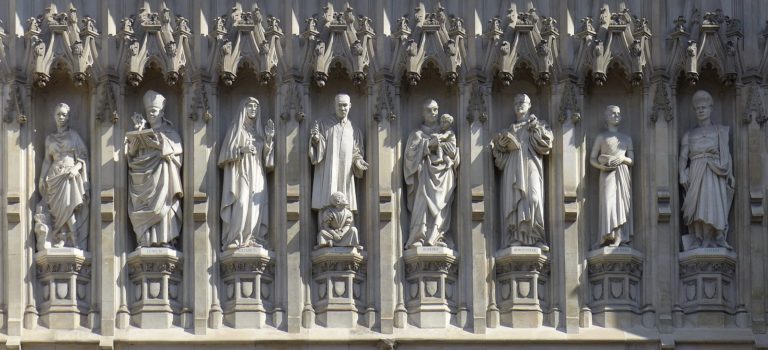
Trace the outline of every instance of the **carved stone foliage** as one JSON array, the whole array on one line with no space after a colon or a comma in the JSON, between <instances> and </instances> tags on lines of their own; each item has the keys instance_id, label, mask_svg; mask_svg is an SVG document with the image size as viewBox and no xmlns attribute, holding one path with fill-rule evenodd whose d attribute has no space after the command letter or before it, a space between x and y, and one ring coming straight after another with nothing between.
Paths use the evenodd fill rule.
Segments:
<instances>
[{"instance_id":1,"label":"carved stone foliage","mask_svg":"<svg viewBox=\"0 0 768 350\"><path fill-rule=\"evenodd\" d=\"M52 69L64 66L71 72L75 85L82 85L87 79L89 75L99 76L96 41L99 34L96 29L95 20L89 16L79 19L76 10L72 5L67 12L59 12L54 4L50 4L42 15L28 19L26 23L25 37L27 50L26 55L26 74L38 87L45 87L50 80Z\"/></svg>"},{"instance_id":2,"label":"carved stone foliage","mask_svg":"<svg viewBox=\"0 0 768 350\"><path fill-rule=\"evenodd\" d=\"M393 72L404 72L406 79L410 85L417 85L421 78L422 69L430 63L435 65L442 74L446 84L451 85L457 83L459 71L466 56L466 50L464 40L466 34L463 19L454 15L447 15L444 8L438 4L436 12L427 13L424 5L420 4L415 10L413 17L404 16L397 20L397 28L392 34L397 40L397 51L392 69ZM414 27L409 26L412 21Z\"/></svg>"},{"instance_id":3,"label":"carved stone foliage","mask_svg":"<svg viewBox=\"0 0 768 350\"><path fill-rule=\"evenodd\" d=\"M580 41L579 51L577 56L576 69L584 77L589 71L595 84L601 86L606 82L608 70L615 64L623 68L630 83L634 86L639 86L651 68L650 61L650 41L651 33L646 19L631 15L629 9L624 9L617 13L610 13L608 7L603 7L598 17L599 23L594 23L593 18L589 16L581 19L581 30L575 34Z\"/></svg>"},{"instance_id":4,"label":"carved stone foliage","mask_svg":"<svg viewBox=\"0 0 768 350\"><path fill-rule=\"evenodd\" d=\"M305 28L301 35L306 44L306 56L308 60L304 65L310 67L314 81L321 87L326 84L332 64L338 62L350 72L353 83L359 85L365 82L369 69L373 48L372 40L375 35L370 18L362 15L355 16L354 9L348 5L343 12L335 12L331 3L323 7L324 13L318 17L314 16L305 20Z\"/></svg>"},{"instance_id":5,"label":"carved stone foliage","mask_svg":"<svg viewBox=\"0 0 768 350\"><path fill-rule=\"evenodd\" d=\"M532 7L526 12L518 13L514 8L510 8L505 18L493 17L489 22L489 27L484 35L491 40L491 47L488 51L489 55L486 65L486 71L499 77L505 86L510 85L514 77L514 69L520 64L524 64L532 70L539 84L549 84L554 69L558 54L556 41L559 35L556 26L557 22L552 18L544 16L540 17Z\"/></svg>"},{"instance_id":6,"label":"carved stone foliage","mask_svg":"<svg viewBox=\"0 0 768 350\"><path fill-rule=\"evenodd\" d=\"M229 16L225 15L214 18L210 36L216 40L216 49L212 51L212 68L217 71L211 72L211 76L218 76L225 85L230 86L236 78L238 69L246 62L257 72L260 82L265 85L275 76L281 51L280 39L284 36L280 24L280 20L271 15L266 16L266 21L259 8L255 4L252 11L243 11L241 5L237 2Z\"/></svg>"},{"instance_id":7,"label":"carved stone foliage","mask_svg":"<svg viewBox=\"0 0 768 350\"><path fill-rule=\"evenodd\" d=\"M739 47L743 37L741 20L725 16L720 9L710 12L705 12L702 16L698 9L694 9L687 21L684 16L680 16L674 21L675 27L670 37L674 42L672 58L667 68L668 76L677 77L680 73L684 74L688 84L695 85L699 79L702 68L710 66L716 70L722 83L728 86L733 85L740 77L743 71Z\"/></svg>"},{"instance_id":8,"label":"carved stone foliage","mask_svg":"<svg viewBox=\"0 0 768 350\"><path fill-rule=\"evenodd\" d=\"M189 41L191 34L189 20L177 14L174 21L170 10L163 4L158 12L153 12L148 5L140 8L138 14L129 16L121 21L121 27L118 34L121 38L120 57L124 63L120 67L120 72L131 86L138 86L143 79L144 71L149 65L156 65L165 75L166 82L170 85L176 85L187 66L187 61L191 54Z\"/></svg>"}]
</instances>

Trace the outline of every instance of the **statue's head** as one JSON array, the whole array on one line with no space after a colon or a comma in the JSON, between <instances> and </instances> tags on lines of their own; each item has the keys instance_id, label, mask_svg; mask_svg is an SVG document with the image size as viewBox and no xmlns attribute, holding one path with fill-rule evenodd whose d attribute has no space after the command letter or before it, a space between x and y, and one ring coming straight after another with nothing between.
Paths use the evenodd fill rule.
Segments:
<instances>
[{"instance_id":1,"label":"statue's head","mask_svg":"<svg viewBox=\"0 0 768 350\"><path fill-rule=\"evenodd\" d=\"M259 110L260 106L260 103L256 98L252 97L247 97L245 102L244 105L246 116L250 119L255 119Z\"/></svg>"},{"instance_id":2,"label":"statue's head","mask_svg":"<svg viewBox=\"0 0 768 350\"><path fill-rule=\"evenodd\" d=\"M70 108L66 103L58 103L54 109L54 117L57 127L64 127L68 125Z\"/></svg>"},{"instance_id":3,"label":"statue's head","mask_svg":"<svg viewBox=\"0 0 768 350\"><path fill-rule=\"evenodd\" d=\"M697 120L701 122L709 120L711 115L713 103L714 102L712 96L707 92L703 90L700 90L693 94L692 103Z\"/></svg>"},{"instance_id":4,"label":"statue's head","mask_svg":"<svg viewBox=\"0 0 768 350\"><path fill-rule=\"evenodd\" d=\"M335 112L337 119L342 120L348 117L348 114L351 107L351 100L349 95L345 94L337 94L335 98Z\"/></svg>"},{"instance_id":5,"label":"statue's head","mask_svg":"<svg viewBox=\"0 0 768 350\"><path fill-rule=\"evenodd\" d=\"M454 118L452 115L445 113L440 116L439 120L440 130L445 131L446 131L450 130L454 122Z\"/></svg>"},{"instance_id":6,"label":"statue's head","mask_svg":"<svg viewBox=\"0 0 768 350\"><path fill-rule=\"evenodd\" d=\"M161 121L166 99L160 94L152 90L148 90L143 97L143 101L145 109L147 121L154 127Z\"/></svg>"},{"instance_id":7,"label":"statue's head","mask_svg":"<svg viewBox=\"0 0 768 350\"><path fill-rule=\"evenodd\" d=\"M621 111L619 107L614 105L608 105L604 111L604 115L605 121L607 125L618 126L621 121Z\"/></svg>"},{"instance_id":8,"label":"statue's head","mask_svg":"<svg viewBox=\"0 0 768 350\"><path fill-rule=\"evenodd\" d=\"M438 115L439 107L436 101L432 99L429 99L424 102L423 107L423 115L424 121L430 124L434 123L438 121Z\"/></svg>"},{"instance_id":9,"label":"statue's head","mask_svg":"<svg viewBox=\"0 0 768 350\"><path fill-rule=\"evenodd\" d=\"M347 206L348 202L344 193L340 192L335 192L331 194L330 203L333 206L339 208L343 208Z\"/></svg>"},{"instance_id":10,"label":"statue's head","mask_svg":"<svg viewBox=\"0 0 768 350\"><path fill-rule=\"evenodd\" d=\"M531 101L528 95L524 94L519 94L514 97L513 103L515 114L519 117L523 117L527 115L529 110L531 106Z\"/></svg>"}]
</instances>

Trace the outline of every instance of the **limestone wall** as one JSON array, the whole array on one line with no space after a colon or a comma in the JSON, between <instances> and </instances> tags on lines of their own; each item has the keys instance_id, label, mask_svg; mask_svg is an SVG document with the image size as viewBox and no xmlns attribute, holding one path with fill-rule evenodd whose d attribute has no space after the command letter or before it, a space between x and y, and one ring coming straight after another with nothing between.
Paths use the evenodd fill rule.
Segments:
<instances>
[{"instance_id":1,"label":"limestone wall","mask_svg":"<svg viewBox=\"0 0 768 350\"><path fill-rule=\"evenodd\" d=\"M768 141L765 83L768 79L767 3L758 1L694 0L637 1L479 0L267 1L7 0L0 2L0 180L0 342L8 348L147 349L163 346L182 348L500 348L707 348L767 348L768 220L764 215L768 188ZM141 96L153 89L167 97L165 115L183 139L181 261L171 269L180 279L167 326L145 327L133 307L138 297L127 260L137 244L128 215L128 173L124 144L135 112L144 113ZM222 173L216 163L221 143L242 99L250 95L261 101L263 119L276 124L274 172L268 174L272 284L262 298L269 300L261 328L239 327L224 316L229 291L223 277L220 246ZM333 98L338 92L351 95L350 121L362 131L369 170L357 183L358 212L355 221L368 257L358 271L365 280L355 292L356 307L353 327L329 327L317 310L318 283L314 278L312 255L317 229L317 213L311 209L312 167L307 156L312 123L333 113ZM446 274L456 277L446 301L446 327L420 328L411 303L411 269L403 259L409 224L402 160L408 133L420 127L422 103L428 98L438 101L441 113L453 114L461 159L449 233L458 258ZM495 169L489 143L514 120L513 97L520 92L530 95L533 113L553 128L553 150L544 160L546 264L499 264L496 257L501 248L501 173ZM727 241L734 249L714 260L686 255L681 237L688 232L682 220L683 189L678 183L678 160L682 135L697 125L691 97L700 88L714 96L712 122L728 126L735 188ZM82 137L90 156L89 266L37 262L34 217L46 136L56 131L52 110L60 101L70 105L71 127ZM635 258L587 263L598 236L598 171L588 164L594 138L604 129L602 113L608 104L620 106L624 119L618 130L633 138L632 195ZM77 296L81 306L51 316L44 305L54 292ZM45 285L43 275L68 272L71 279ZM500 283L503 273L516 275L514 285Z\"/></svg>"}]
</instances>

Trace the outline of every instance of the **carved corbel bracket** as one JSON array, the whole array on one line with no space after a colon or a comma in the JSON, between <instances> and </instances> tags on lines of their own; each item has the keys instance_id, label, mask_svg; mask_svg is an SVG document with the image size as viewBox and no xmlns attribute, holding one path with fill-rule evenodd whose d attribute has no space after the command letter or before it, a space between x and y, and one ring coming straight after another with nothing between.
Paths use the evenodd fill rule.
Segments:
<instances>
[{"instance_id":1,"label":"carved corbel bracket","mask_svg":"<svg viewBox=\"0 0 768 350\"><path fill-rule=\"evenodd\" d=\"M661 117L669 123L674 117L672 109L672 105L669 91L669 87L667 83L662 81L657 84L656 91L653 100L653 105L650 117L651 122L655 124L659 119Z\"/></svg>"},{"instance_id":2,"label":"carved corbel bracket","mask_svg":"<svg viewBox=\"0 0 768 350\"><path fill-rule=\"evenodd\" d=\"M238 3L233 7L230 16L224 15L214 18L210 37L216 39L216 48L213 52L212 67L217 71L211 72L211 76L218 76L227 86L231 86L237 76L238 70L246 61L256 72L261 83L267 85L276 74L281 50L280 40L283 36L283 32L280 26L280 20L271 15L267 16L265 21L260 9L255 4L252 11L243 11L241 5Z\"/></svg>"},{"instance_id":3,"label":"carved corbel bracket","mask_svg":"<svg viewBox=\"0 0 768 350\"><path fill-rule=\"evenodd\" d=\"M143 79L144 70L152 64L158 66L165 76L166 82L170 85L175 85L187 69L193 69L194 65L187 66L188 58L192 56L189 41L191 34L188 20L176 14L173 29L171 11L163 4L158 12L152 12L148 5L139 9L139 13L122 19L119 34L121 41L120 56L124 64L120 66L121 73L126 79L128 84L135 87L139 85Z\"/></svg>"},{"instance_id":4,"label":"carved corbel bracket","mask_svg":"<svg viewBox=\"0 0 768 350\"><path fill-rule=\"evenodd\" d=\"M44 14L27 20L27 29L25 33L26 47L26 75L39 87L45 87L50 80L52 70L61 66L66 67L71 73L74 84L79 86L86 82L90 76L98 76L100 71L98 64L98 54L96 44L96 39L99 35L93 18L85 16L82 20L78 19L77 11L72 5L67 12L59 12L53 3L46 9Z\"/></svg>"},{"instance_id":5,"label":"carved corbel bracket","mask_svg":"<svg viewBox=\"0 0 768 350\"><path fill-rule=\"evenodd\" d=\"M448 16L442 6L438 5L436 13L427 13L422 3L415 10L413 18L415 29L409 27L409 18L404 16L398 20L398 28L392 35L398 39L396 56L392 68L393 72L404 72L406 79L410 85L417 85L421 78L422 69L430 63L436 65L448 85L453 85L457 82L462 65L466 55L466 51L464 39L466 35L462 18L452 15Z\"/></svg>"},{"instance_id":6,"label":"carved corbel bracket","mask_svg":"<svg viewBox=\"0 0 768 350\"><path fill-rule=\"evenodd\" d=\"M25 125L28 119L22 93L18 82L14 82L10 85L9 94L6 103L6 107L4 121L7 123L11 123L15 121L20 125Z\"/></svg>"},{"instance_id":7,"label":"carved corbel bracket","mask_svg":"<svg viewBox=\"0 0 768 350\"><path fill-rule=\"evenodd\" d=\"M514 8L510 8L505 18L495 17L489 21L489 27L485 35L491 42L491 47L487 61L485 71L499 77L505 86L509 86L514 78L514 69L520 64L524 64L531 68L540 86L550 84L558 55L556 39L560 36L556 27L557 23L552 17L538 17L535 9L531 8L526 12L518 13Z\"/></svg>"},{"instance_id":8,"label":"carved corbel bracket","mask_svg":"<svg viewBox=\"0 0 768 350\"><path fill-rule=\"evenodd\" d=\"M488 116L486 98L489 92L489 87L476 83L471 86L471 92L467 109L467 114L466 119L471 124L476 120L484 123L488 120Z\"/></svg>"},{"instance_id":9,"label":"carved corbel bracket","mask_svg":"<svg viewBox=\"0 0 768 350\"><path fill-rule=\"evenodd\" d=\"M373 117L375 121L380 122L385 118L390 121L396 120L397 116L395 112L395 106L393 100L394 89L390 82L383 82L377 85L379 85L377 98L374 110L375 110Z\"/></svg>"},{"instance_id":10,"label":"carved corbel bracket","mask_svg":"<svg viewBox=\"0 0 768 350\"><path fill-rule=\"evenodd\" d=\"M99 94L100 98L98 103L99 107L96 117L100 122L110 121L114 125L119 119L117 108L117 105L113 88L114 83L110 81L104 81L99 88Z\"/></svg>"},{"instance_id":11,"label":"carved corbel bracket","mask_svg":"<svg viewBox=\"0 0 768 350\"><path fill-rule=\"evenodd\" d=\"M762 127L768 119L763 102L761 91L758 85L754 85L749 88L749 92L747 95L744 111L742 117L742 121L746 124L750 124L753 120L758 122Z\"/></svg>"},{"instance_id":12,"label":"carved corbel bracket","mask_svg":"<svg viewBox=\"0 0 768 350\"><path fill-rule=\"evenodd\" d=\"M576 35L580 42L576 66L583 78L589 73L591 78L596 85L601 86L606 83L608 71L614 64L624 68L628 80L632 86L640 86L651 67L650 39L651 33L646 19L631 15L629 9L624 9L617 13L610 13L607 7L603 7L599 16L599 24L597 29L593 26L593 17L586 17L581 20L581 29Z\"/></svg>"},{"instance_id":13,"label":"carved corbel bracket","mask_svg":"<svg viewBox=\"0 0 768 350\"><path fill-rule=\"evenodd\" d=\"M694 85L698 82L702 68L710 66L716 70L722 83L727 86L731 86L740 79L743 71L742 62L739 49L743 36L741 21L724 15L720 8L712 12L707 12L701 17L698 8L694 10L688 21L681 15L675 21L675 29L671 35L671 39L674 40L673 54L667 69L668 76L677 77L679 73L683 73L689 85ZM686 27L687 21L691 24Z\"/></svg>"},{"instance_id":14,"label":"carved corbel bracket","mask_svg":"<svg viewBox=\"0 0 768 350\"><path fill-rule=\"evenodd\" d=\"M311 73L316 84L321 87L325 86L329 76L329 71L333 63L338 62L350 72L351 78L355 85L361 85L365 82L372 61L373 49L372 40L375 36L370 18L362 15L355 16L353 8L348 6L343 12L335 12L332 4L328 3L319 19L315 15L305 20L306 26L301 35L305 42L307 62L304 64Z\"/></svg>"},{"instance_id":15,"label":"carved corbel bracket","mask_svg":"<svg viewBox=\"0 0 768 350\"><path fill-rule=\"evenodd\" d=\"M572 83L566 83L564 87L558 120L560 123L564 123L568 120L575 124L580 122L582 117L582 112L577 94L577 87Z\"/></svg>"}]
</instances>

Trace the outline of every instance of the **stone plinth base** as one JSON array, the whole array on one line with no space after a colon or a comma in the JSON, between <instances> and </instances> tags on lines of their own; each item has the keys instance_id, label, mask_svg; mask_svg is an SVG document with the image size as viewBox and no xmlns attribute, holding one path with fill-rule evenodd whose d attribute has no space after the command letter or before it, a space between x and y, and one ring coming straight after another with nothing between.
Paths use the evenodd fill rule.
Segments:
<instances>
[{"instance_id":1,"label":"stone plinth base","mask_svg":"<svg viewBox=\"0 0 768 350\"><path fill-rule=\"evenodd\" d=\"M637 320L641 303L641 284L643 260L642 253L629 247L603 247L589 252L587 256L589 277L589 305L592 312L594 324L604 327L624 328L632 326Z\"/></svg>"},{"instance_id":2,"label":"stone plinth base","mask_svg":"<svg viewBox=\"0 0 768 350\"><path fill-rule=\"evenodd\" d=\"M313 270L313 277L315 282L314 305L318 323L323 326L333 328L353 328L358 322L360 306L364 303L363 298L365 275L365 263L366 253L354 247L333 247L318 249L312 252Z\"/></svg>"},{"instance_id":3,"label":"stone plinth base","mask_svg":"<svg viewBox=\"0 0 768 350\"><path fill-rule=\"evenodd\" d=\"M274 282L273 252L261 247L247 247L224 251L221 256L221 267L224 286L224 297L223 304L224 322L234 328L263 328L270 320L272 305Z\"/></svg>"},{"instance_id":4,"label":"stone plinth base","mask_svg":"<svg viewBox=\"0 0 768 350\"><path fill-rule=\"evenodd\" d=\"M455 305L454 298L458 267L458 257L455 251L446 247L415 247L404 251L404 258L406 265L406 277L407 281L406 294L406 306L410 323L422 328L443 328L449 326L455 314Z\"/></svg>"},{"instance_id":5,"label":"stone plinth base","mask_svg":"<svg viewBox=\"0 0 768 350\"><path fill-rule=\"evenodd\" d=\"M129 275L131 282L131 297L132 303L131 307L132 321L136 327L155 329L169 328L175 324L179 325L180 304L179 299L180 295L181 275L183 264L182 253L170 248L140 248L128 255L127 261L129 269Z\"/></svg>"},{"instance_id":6,"label":"stone plinth base","mask_svg":"<svg viewBox=\"0 0 768 350\"><path fill-rule=\"evenodd\" d=\"M548 257L537 247L509 247L495 252L497 287L497 296L500 312L500 320L502 325L510 327L527 328L540 327L543 323L544 315L542 305L546 305L547 296L546 285L549 273Z\"/></svg>"},{"instance_id":7,"label":"stone plinth base","mask_svg":"<svg viewBox=\"0 0 768 350\"><path fill-rule=\"evenodd\" d=\"M735 288L733 280L736 276L736 253L725 248L697 248L679 254L680 270L680 294L681 306L688 322L697 327L725 327L730 315L734 314Z\"/></svg>"},{"instance_id":8,"label":"stone plinth base","mask_svg":"<svg viewBox=\"0 0 768 350\"><path fill-rule=\"evenodd\" d=\"M42 301L39 306L41 320L42 324L52 329L74 329L86 325L90 301L89 285L90 281L91 255L77 248L48 248L35 254L34 258L37 266L37 274L42 287L40 297Z\"/></svg>"}]
</instances>

